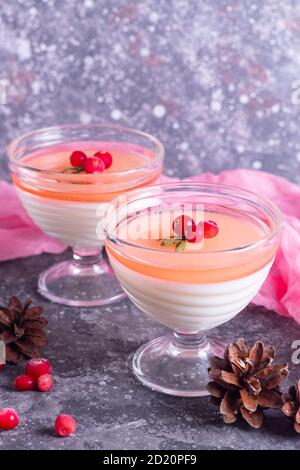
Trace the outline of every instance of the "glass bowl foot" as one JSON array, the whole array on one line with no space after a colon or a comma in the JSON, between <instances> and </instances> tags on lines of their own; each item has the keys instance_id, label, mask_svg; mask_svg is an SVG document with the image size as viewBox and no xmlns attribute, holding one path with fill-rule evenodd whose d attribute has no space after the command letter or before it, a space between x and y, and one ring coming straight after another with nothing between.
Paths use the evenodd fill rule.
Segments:
<instances>
[{"instance_id":1,"label":"glass bowl foot","mask_svg":"<svg viewBox=\"0 0 300 470\"><path fill-rule=\"evenodd\" d=\"M53 302L69 306L86 307L104 306L118 301L127 297L114 275L109 263L102 258L94 262L86 263L79 263L74 259L56 264L40 274L38 284L38 291L45 297Z\"/></svg>"},{"instance_id":2,"label":"glass bowl foot","mask_svg":"<svg viewBox=\"0 0 300 470\"><path fill-rule=\"evenodd\" d=\"M209 395L205 387L209 381L207 370L209 366L208 360L211 355L223 356L225 345L218 339L203 335L176 333L157 338L145 344L138 349L135 354L132 362L134 374L142 384L156 391L175 396L194 397Z\"/></svg>"}]
</instances>

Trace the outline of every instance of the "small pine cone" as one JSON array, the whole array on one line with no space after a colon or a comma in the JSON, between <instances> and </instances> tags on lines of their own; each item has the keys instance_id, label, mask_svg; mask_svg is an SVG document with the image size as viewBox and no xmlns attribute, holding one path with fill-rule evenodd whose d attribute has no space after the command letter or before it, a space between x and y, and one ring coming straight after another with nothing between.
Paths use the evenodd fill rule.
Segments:
<instances>
[{"instance_id":1,"label":"small pine cone","mask_svg":"<svg viewBox=\"0 0 300 470\"><path fill-rule=\"evenodd\" d=\"M293 419L294 423L294 428L297 433L300 433L300 380L298 380L295 386L290 386L288 393L284 394L282 398L284 403L282 407L282 410L285 415Z\"/></svg>"},{"instance_id":2,"label":"small pine cone","mask_svg":"<svg viewBox=\"0 0 300 470\"><path fill-rule=\"evenodd\" d=\"M47 344L47 336L44 329L48 322L42 315L43 311L42 307L37 306L33 307L31 305L32 301L28 298L23 306L17 297L12 296L7 307L0 307L0 339L6 344L6 360L9 362L18 363L25 358L31 358L40 356L42 347Z\"/></svg>"},{"instance_id":3,"label":"small pine cone","mask_svg":"<svg viewBox=\"0 0 300 470\"><path fill-rule=\"evenodd\" d=\"M214 403L218 404L225 423L232 423L236 421L238 416L240 416L247 421L249 425L255 428L260 428L263 422L263 409L270 408L281 408L282 402L280 387L282 381L286 379L288 375L288 364L273 364L275 353L274 347L266 346L261 342L257 341L250 350L247 342L242 338L231 344L226 348L223 359L216 356L210 358L210 367L208 371L211 381L207 386L207 390L211 393Z\"/></svg>"}]
</instances>

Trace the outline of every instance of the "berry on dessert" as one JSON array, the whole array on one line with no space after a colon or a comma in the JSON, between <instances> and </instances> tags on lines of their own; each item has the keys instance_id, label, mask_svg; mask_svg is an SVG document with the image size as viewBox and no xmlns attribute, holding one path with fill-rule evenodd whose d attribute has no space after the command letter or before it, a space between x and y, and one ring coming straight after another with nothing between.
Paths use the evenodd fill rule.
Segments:
<instances>
[{"instance_id":1,"label":"berry on dessert","mask_svg":"<svg viewBox=\"0 0 300 470\"><path fill-rule=\"evenodd\" d=\"M5 365L6 364L0 364L0 371L4 369Z\"/></svg>"},{"instance_id":2,"label":"berry on dessert","mask_svg":"<svg viewBox=\"0 0 300 470\"><path fill-rule=\"evenodd\" d=\"M16 390L21 391L25 391L32 390L34 386L34 381L31 376L27 375L19 375L21 376L17 376L14 382Z\"/></svg>"},{"instance_id":3,"label":"berry on dessert","mask_svg":"<svg viewBox=\"0 0 300 470\"><path fill-rule=\"evenodd\" d=\"M91 158L87 158L84 163L84 171L89 174L97 173L101 173L104 171L105 167L105 165L103 161L97 157L89 157Z\"/></svg>"},{"instance_id":4,"label":"berry on dessert","mask_svg":"<svg viewBox=\"0 0 300 470\"><path fill-rule=\"evenodd\" d=\"M0 429L3 430L9 430L13 429L18 426L20 421L17 412L12 408L4 408L0 409Z\"/></svg>"},{"instance_id":5,"label":"berry on dessert","mask_svg":"<svg viewBox=\"0 0 300 470\"><path fill-rule=\"evenodd\" d=\"M185 234L187 230L194 230L196 226L196 225L193 219L189 216L185 215L182 215L175 218L172 224L172 227L175 234L182 239L185 239Z\"/></svg>"},{"instance_id":6,"label":"berry on dessert","mask_svg":"<svg viewBox=\"0 0 300 470\"><path fill-rule=\"evenodd\" d=\"M170 246L175 245L175 251L184 251L187 245L186 242L193 243L199 243L205 238L212 238L216 236L219 232L219 228L216 222L212 220L208 220L203 223L202 222L197 225L193 219L189 216L185 215L177 216L173 221L172 226L173 231L176 235L168 238L159 239L161 246Z\"/></svg>"},{"instance_id":7,"label":"berry on dessert","mask_svg":"<svg viewBox=\"0 0 300 470\"><path fill-rule=\"evenodd\" d=\"M70 160L72 167L83 167L84 163L87 158L86 154L84 152L76 150L76 151L73 152L70 157Z\"/></svg>"},{"instance_id":8,"label":"berry on dessert","mask_svg":"<svg viewBox=\"0 0 300 470\"><path fill-rule=\"evenodd\" d=\"M202 241L203 239L203 229L201 225L198 225L193 228L194 227L190 226L188 227L185 232L185 238L188 242L193 243L198 243Z\"/></svg>"},{"instance_id":9,"label":"berry on dessert","mask_svg":"<svg viewBox=\"0 0 300 470\"><path fill-rule=\"evenodd\" d=\"M37 380L39 376L46 374L51 374L52 370L51 362L46 359L42 358L32 358L26 365L26 369L25 367L26 374L30 376L35 381Z\"/></svg>"},{"instance_id":10,"label":"berry on dessert","mask_svg":"<svg viewBox=\"0 0 300 470\"><path fill-rule=\"evenodd\" d=\"M79 150L74 150L70 156L70 162L72 166L64 169L62 173L67 173L76 174L84 172L88 174L98 173L102 173L104 170L109 168L112 164L113 159L111 154L104 150L99 151L95 153L93 157L88 157L84 152Z\"/></svg>"},{"instance_id":11,"label":"berry on dessert","mask_svg":"<svg viewBox=\"0 0 300 470\"><path fill-rule=\"evenodd\" d=\"M51 375L49 374L44 374L38 377L36 385L37 385L37 389L42 392L47 392L51 390L53 386L53 379Z\"/></svg>"},{"instance_id":12,"label":"berry on dessert","mask_svg":"<svg viewBox=\"0 0 300 470\"><path fill-rule=\"evenodd\" d=\"M219 228L216 222L212 220L209 220L204 222L204 238L213 238L218 235L219 229Z\"/></svg>"},{"instance_id":13,"label":"berry on dessert","mask_svg":"<svg viewBox=\"0 0 300 470\"><path fill-rule=\"evenodd\" d=\"M77 425L76 421L69 415L61 414L57 416L55 423L55 430L58 435L62 437L66 437L70 435L71 434L75 433Z\"/></svg>"},{"instance_id":14,"label":"berry on dessert","mask_svg":"<svg viewBox=\"0 0 300 470\"><path fill-rule=\"evenodd\" d=\"M95 153L94 157L96 157L103 161L106 170L107 169L112 165L112 163L113 159L111 154L108 152L104 150L103 150Z\"/></svg>"}]
</instances>

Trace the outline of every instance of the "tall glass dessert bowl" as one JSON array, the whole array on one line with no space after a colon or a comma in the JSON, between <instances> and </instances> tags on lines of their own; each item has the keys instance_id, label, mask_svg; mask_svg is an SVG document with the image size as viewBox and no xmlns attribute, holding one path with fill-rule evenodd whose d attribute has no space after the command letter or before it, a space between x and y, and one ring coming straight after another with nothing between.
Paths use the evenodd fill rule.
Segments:
<instances>
[{"instance_id":1,"label":"tall glass dessert bowl","mask_svg":"<svg viewBox=\"0 0 300 470\"><path fill-rule=\"evenodd\" d=\"M200 396L206 394L208 358L211 354L222 355L223 343L206 335L207 331L230 320L248 305L259 290L267 276L273 262L279 242L281 214L273 203L251 192L222 185L186 183L175 183L155 186L127 193L122 199L117 199L110 204L105 229L107 238L106 245L111 264L122 286L134 304L157 321L174 330L172 334L157 338L142 346L135 354L133 360L133 372L143 384L157 391L180 396Z\"/></svg>"},{"instance_id":2,"label":"tall glass dessert bowl","mask_svg":"<svg viewBox=\"0 0 300 470\"><path fill-rule=\"evenodd\" d=\"M164 152L162 144L150 135L124 127L98 124L87 125L67 125L41 129L16 138L8 147L9 163L12 179L23 205L35 223L45 232L73 249L73 258L54 265L40 275L38 285L40 293L52 301L67 305L78 306L90 306L105 305L120 300L124 294L112 271L110 265L103 257L103 220L106 207L111 200L130 189L141 188L154 183L161 175ZM90 158L98 152L109 153L112 157L112 165L101 173L74 172L70 166L70 156L75 151L80 151Z\"/></svg>"}]
</instances>

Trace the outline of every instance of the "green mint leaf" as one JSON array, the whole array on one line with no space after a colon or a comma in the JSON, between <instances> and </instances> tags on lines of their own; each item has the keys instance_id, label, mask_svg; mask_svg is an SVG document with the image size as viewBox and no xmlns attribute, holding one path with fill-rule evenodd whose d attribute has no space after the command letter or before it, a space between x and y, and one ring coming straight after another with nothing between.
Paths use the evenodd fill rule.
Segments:
<instances>
[{"instance_id":1,"label":"green mint leaf","mask_svg":"<svg viewBox=\"0 0 300 470\"><path fill-rule=\"evenodd\" d=\"M175 247L175 251L177 252L181 252L185 250L186 246L186 240L182 240L181 238L172 236L171 238L167 239L161 239L157 240L159 241L161 246L169 246L176 245Z\"/></svg>"},{"instance_id":2,"label":"green mint leaf","mask_svg":"<svg viewBox=\"0 0 300 470\"><path fill-rule=\"evenodd\" d=\"M182 241L179 241L176 245L175 251L177 252L181 252L185 250L186 246L186 241L184 240L180 240Z\"/></svg>"},{"instance_id":3,"label":"green mint leaf","mask_svg":"<svg viewBox=\"0 0 300 470\"><path fill-rule=\"evenodd\" d=\"M66 168L61 172L64 173L71 172L71 174L77 174L84 170L84 167L83 166L79 166L77 167L70 167Z\"/></svg>"},{"instance_id":4,"label":"green mint leaf","mask_svg":"<svg viewBox=\"0 0 300 470\"><path fill-rule=\"evenodd\" d=\"M178 243L178 241L174 239L163 239L160 244L162 246L170 246Z\"/></svg>"}]
</instances>

